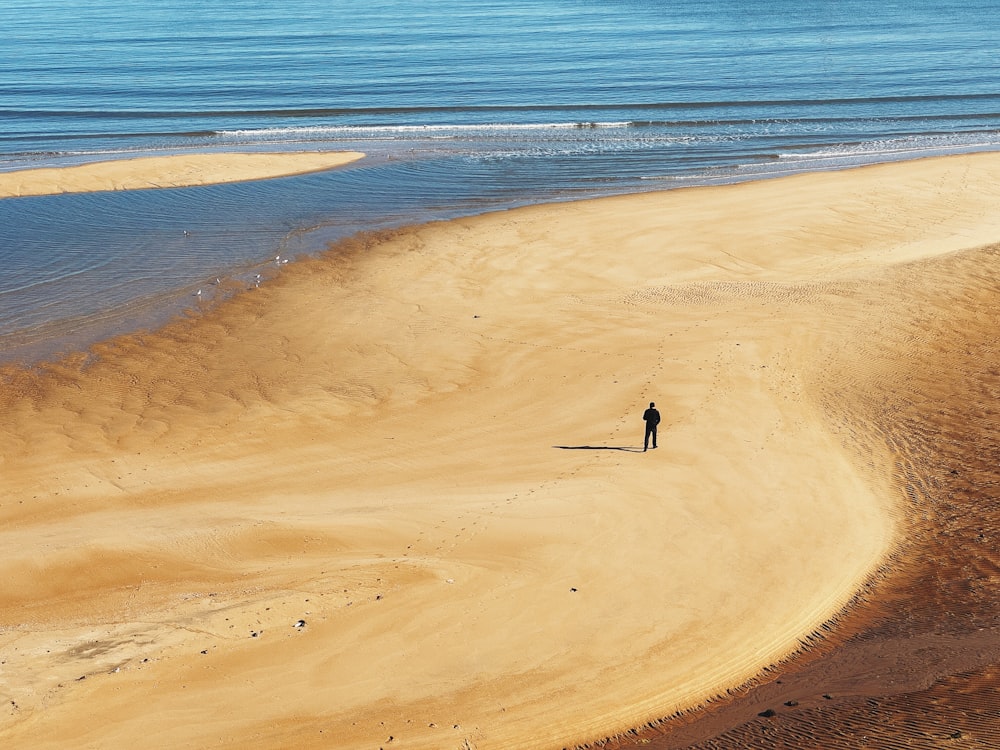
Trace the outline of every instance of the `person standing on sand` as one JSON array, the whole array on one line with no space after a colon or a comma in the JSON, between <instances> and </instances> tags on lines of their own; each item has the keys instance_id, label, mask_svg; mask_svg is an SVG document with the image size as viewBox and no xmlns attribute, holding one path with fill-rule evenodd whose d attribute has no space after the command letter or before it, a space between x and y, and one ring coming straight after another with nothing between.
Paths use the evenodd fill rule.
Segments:
<instances>
[{"instance_id":1,"label":"person standing on sand","mask_svg":"<svg viewBox=\"0 0 1000 750\"><path fill-rule=\"evenodd\" d=\"M650 401L649 408L643 413L643 418L645 425L644 452L648 450L650 438L652 436L652 448L657 449L657 426L660 421L660 413L655 407L655 403Z\"/></svg>"}]
</instances>

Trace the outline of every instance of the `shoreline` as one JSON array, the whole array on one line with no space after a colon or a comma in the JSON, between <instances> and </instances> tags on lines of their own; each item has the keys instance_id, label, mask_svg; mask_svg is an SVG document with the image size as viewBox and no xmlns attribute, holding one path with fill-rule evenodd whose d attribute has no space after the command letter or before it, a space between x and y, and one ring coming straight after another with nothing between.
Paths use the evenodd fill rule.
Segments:
<instances>
[{"instance_id":1,"label":"shoreline","mask_svg":"<svg viewBox=\"0 0 1000 750\"><path fill-rule=\"evenodd\" d=\"M203 717L185 728L154 721L162 745L267 735L257 747L318 746L332 733L347 748L400 737L416 748L463 740L481 747L547 748L592 741L701 704L791 655L849 602L897 544L900 507L892 454L869 433L865 383L884 387L877 366L854 342L872 310L902 331L915 306L901 293L895 309L883 303L888 290L905 290L890 269L927 267L1000 238L996 154L926 160L733 185L533 206L348 240L335 254L304 260L266 286L158 331L105 342L85 369L68 360L31 373L7 370L0 395L10 415L7 489L0 510L11 531L4 566L13 571L0 647L28 686L0 685L21 706L44 694L49 706L31 722L0 723L0 736L15 741L41 720L55 743L65 740L83 712L102 712L91 741L129 741L153 717L128 715L136 700ZM635 457L636 410L651 397L667 407L661 450ZM279 663L297 667L262 691L273 705L260 717L243 687L222 688L221 675L269 676ZM89 588L76 589L82 570L106 570ZM834 392L857 400L853 412L830 406ZM176 519L180 507L200 519L190 530ZM228 716L225 728L210 726L220 704ZM45 562L25 554L44 538ZM67 686L85 668L87 685Z\"/></svg>"},{"instance_id":2,"label":"shoreline","mask_svg":"<svg viewBox=\"0 0 1000 750\"><path fill-rule=\"evenodd\" d=\"M332 169L363 158L364 154L356 152L297 151L293 152L245 152L191 153L162 156L146 156L90 162L73 166L32 168L0 173L0 199L73 193L188 187L284 177Z\"/></svg>"}]
</instances>

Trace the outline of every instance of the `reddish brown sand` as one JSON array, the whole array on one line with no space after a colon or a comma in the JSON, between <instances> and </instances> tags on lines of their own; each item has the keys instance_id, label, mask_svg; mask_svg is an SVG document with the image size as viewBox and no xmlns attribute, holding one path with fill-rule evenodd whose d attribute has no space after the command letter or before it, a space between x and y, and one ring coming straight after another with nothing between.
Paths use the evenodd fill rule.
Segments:
<instances>
[{"instance_id":1,"label":"reddish brown sand","mask_svg":"<svg viewBox=\"0 0 1000 750\"><path fill-rule=\"evenodd\" d=\"M646 728L609 746L712 750L763 747L787 750L854 748L1000 748L1000 478L1000 289L993 274L1000 265L1000 245L894 269L870 290L880 305L907 315L875 314L860 323L852 340L831 341L841 361L867 361L876 365L864 375L856 368L832 368L814 383L834 421L852 425L849 436L861 453L892 446L897 490L906 521L898 549L856 603L795 658L714 703Z\"/></svg>"},{"instance_id":2,"label":"reddish brown sand","mask_svg":"<svg viewBox=\"0 0 1000 750\"><path fill-rule=\"evenodd\" d=\"M1000 235L1000 154L923 161L742 185L529 208L360 239L287 269L276 281L160 331L107 343L92 353L31 371L6 370L0 381L0 535L0 696L7 708L0 726L3 747L539 748L595 744L721 748L996 747L998 620L995 396L1000 389L995 241ZM642 455L640 414L652 397L666 414L658 451Z\"/></svg>"}]
</instances>

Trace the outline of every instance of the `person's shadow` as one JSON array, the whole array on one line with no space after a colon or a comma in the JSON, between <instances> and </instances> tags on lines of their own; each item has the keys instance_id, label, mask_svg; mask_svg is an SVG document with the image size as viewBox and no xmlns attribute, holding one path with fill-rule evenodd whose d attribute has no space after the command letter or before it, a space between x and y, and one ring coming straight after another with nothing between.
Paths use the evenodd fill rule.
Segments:
<instances>
[{"instance_id":1,"label":"person's shadow","mask_svg":"<svg viewBox=\"0 0 1000 750\"><path fill-rule=\"evenodd\" d=\"M598 446L584 445L574 446L558 445L553 447L558 449L567 450L593 450L597 451L604 450L631 452L644 452L642 448L635 447L607 446Z\"/></svg>"}]
</instances>

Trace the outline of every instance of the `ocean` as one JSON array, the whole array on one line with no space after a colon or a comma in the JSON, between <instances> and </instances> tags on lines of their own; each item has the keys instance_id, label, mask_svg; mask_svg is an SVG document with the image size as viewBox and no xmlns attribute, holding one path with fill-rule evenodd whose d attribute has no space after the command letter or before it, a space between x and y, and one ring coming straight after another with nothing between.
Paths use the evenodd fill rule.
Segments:
<instances>
[{"instance_id":1,"label":"ocean","mask_svg":"<svg viewBox=\"0 0 1000 750\"><path fill-rule=\"evenodd\" d=\"M406 0L149 0L3 0L0 20L0 171L147 155L206 151L344 149L365 151L369 159L333 172L231 185L0 200L0 361L29 363L89 345L115 333L156 325L195 303L192 291L238 288L259 272L274 273L270 258L310 255L359 232L546 201L736 181L924 156L1000 148L1000 4L992 0L914 0L874 3L857 0L518 0L413 2Z\"/></svg>"}]
</instances>

